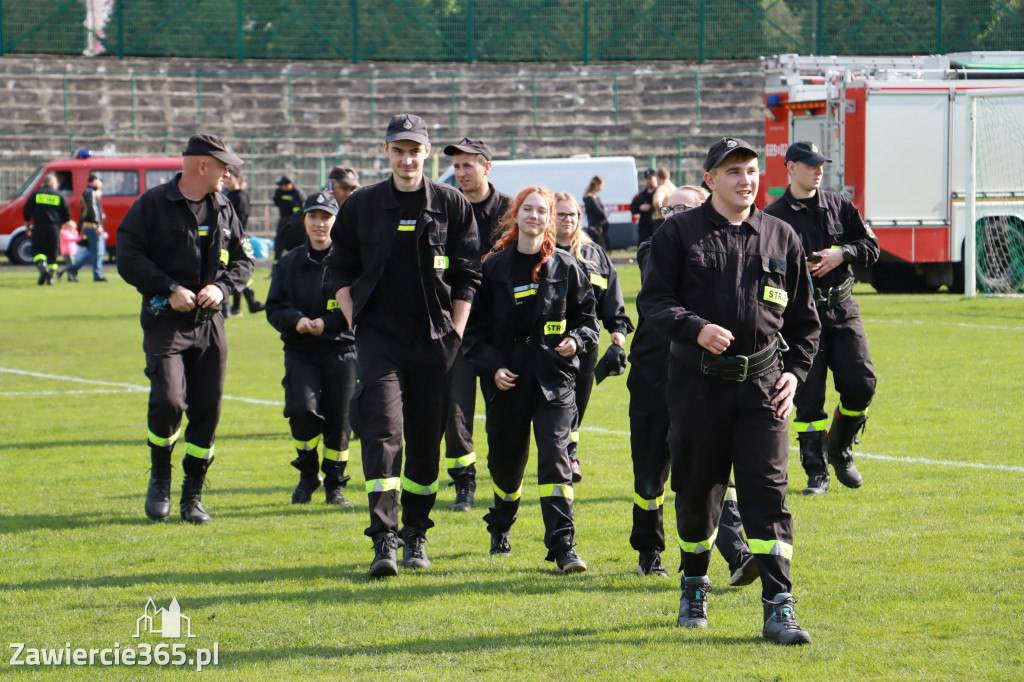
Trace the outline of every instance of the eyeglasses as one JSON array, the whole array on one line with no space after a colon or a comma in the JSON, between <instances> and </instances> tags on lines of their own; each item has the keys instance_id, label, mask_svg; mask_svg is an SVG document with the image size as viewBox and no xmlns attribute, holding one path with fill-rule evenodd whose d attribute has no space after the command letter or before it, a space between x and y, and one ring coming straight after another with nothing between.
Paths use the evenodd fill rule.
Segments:
<instances>
[{"instance_id":1,"label":"eyeglasses","mask_svg":"<svg viewBox=\"0 0 1024 682\"><path fill-rule=\"evenodd\" d=\"M557 220L566 220L570 218L577 218L581 215L580 212L557 212L556 215Z\"/></svg>"},{"instance_id":2,"label":"eyeglasses","mask_svg":"<svg viewBox=\"0 0 1024 682\"><path fill-rule=\"evenodd\" d=\"M660 211L662 216L666 218L676 213L681 213L697 207L682 205L684 204L678 204L670 207L668 206L661 207Z\"/></svg>"}]
</instances>

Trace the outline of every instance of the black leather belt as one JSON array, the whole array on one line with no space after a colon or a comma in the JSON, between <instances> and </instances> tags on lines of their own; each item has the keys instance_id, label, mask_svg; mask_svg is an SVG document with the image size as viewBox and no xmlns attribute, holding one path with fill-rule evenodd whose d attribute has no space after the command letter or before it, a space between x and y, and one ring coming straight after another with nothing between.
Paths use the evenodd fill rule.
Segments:
<instances>
[{"instance_id":1,"label":"black leather belt","mask_svg":"<svg viewBox=\"0 0 1024 682\"><path fill-rule=\"evenodd\" d=\"M814 288L814 298L816 306L830 308L835 306L850 298L855 281L855 277L848 277L841 285L824 290L819 288Z\"/></svg>"},{"instance_id":2,"label":"black leather belt","mask_svg":"<svg viewBox=\"0 0 1024 682\"><path fill-rule=\"evenodd\" d=\"M741 382L753 378L776 365L781 354L790 349L780 334L766 348L748 356L741 355L722 357L703 351L697 346L672 342L670 348L672 355L678 360L697 369L703 374L726 380Z\"/></svg>"},{"instance_id":3,"label":"black leather belt","mask_svg":"<svg viewBox=\"0 0 1024 682\"><path fill-rule=\"evenodd\" d=\"M190 322L198 326L207 322L215 317L220 311L220 307L212 308L205 308L197 306L195 309L185 312L179 312L168 306L156 308L146 304L145 310L149 313L155 316L172 318Z\"/></svg>"}]
</instances>

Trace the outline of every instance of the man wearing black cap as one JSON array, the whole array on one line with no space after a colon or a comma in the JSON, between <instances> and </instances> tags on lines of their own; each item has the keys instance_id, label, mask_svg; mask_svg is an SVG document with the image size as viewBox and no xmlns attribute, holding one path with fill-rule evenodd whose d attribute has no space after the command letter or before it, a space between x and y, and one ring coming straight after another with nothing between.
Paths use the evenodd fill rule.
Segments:
<instances>
[{"instance_id":1,"label":"man wearing black cap","mask_svg":"<svg viewBox=\"0 0 1024 682\"><path fill-rule=\"evenodd\" d=\"M314 193L306 200L302 214L307 242L284 256L275 268L266 304L267 319L280 333L284 343L285 389L284 415L288 420L297 456L291 463L300 473L299 482L292 496L292 504L307 503L323 482L327 504L350 505L342 490L349 478L345 473L349 456L349 407L356 383L356 360L354 336L337 303L333 290L327 283L324 261L332 246L331 233L339 207L331 193ZM322 479L318 471L318 448L323 439Z\"/></svg>"},{"instance_id":2,"label":"man wearing black cap","mask_svg":"<svg viewBox=\"0 0 1024 682\"><path fill-rule=\"evenodd\" d=\"M450 509L454 511L468 511L474 507L476 455L473 440L476 388L475 373L460 349L453 366L451 404L445 431L446 466L456 489L456 499ZM497 191L487 179L492 160L492 152L485 142L464 137L460 142L446 146L443 152L452 158L455 177L464 196L471 202L479 233L479 255L481 259L491 249L497 236L498 222L511 202L510 197Z\"/></svg>"},{"instance_id":3,"label":"man wearing black cap","mask_svg":"<svg viewBox=\"0 0 1024 682\"><path fill-rule=\"evenodd\" d=\"M300 214L306 198L303 192L294 186L291 179L283 174L277 181L277 187L273 196L273 202L279 211L279 219L275 235L275 262L286 252L299 246L306 241Z\"/></svg>"},{"instance_id":4,"label":"man wearing black cap","mask_svg":"<svg viewBox=\"0 0 1024 682\"><path fill-rule=\"evenodd\" d=\"M794 397L795 417L801 460L808 477L808 484L802 494L824 494L829 486L828 463L833 466L837 479L847 487L858 488L864 481L853 462L852 447L856 435L866 424L868 407L875 393L876 379L857 303L851 296L855 280L851 265L871 266L877 261L880 251L877 239L854 205L841 194L820 189L824 163L831 163L812 142L800 141L789 146L785 158L790 182L784 195L767 207L764 211L789 223L799 235L805 251L814 287L814 297L822 327L822 339L807 377ZM827 370L832 369L834 383L840 399L833 416L831 427L826 430L828 418L825 408Z\"/></svg>"},{"instance_id":5,"label":"man wearing black cap","mask_svg":"<svg viewBox=\"0 0 1024 682\"><path fill-rule=\"evenodd\" d=\"M393 173L390 178L362 188L345 202L334 230L334 247L327 259L330 280L342 310L355 331L360 378L351 410L353 426L361 435L363 466L371 511L371 522L365 533L373 539L375 556L369 572L375 576L397 575L399 489L402 511L403 565L412 569L431 566L425 551L425 532L434 525L429 517L438 489L440 443L448 411L451 367L457 352L480 277L477 227L470 202L457 191L423 176L423 164L431 151L425 122L418 116L403 113L390 119L384 145ZM405 438L405 468L402 474L403 426Z\"/></svg>"},{"instance_id":6,"label":"man wearing black cap","mask_svg":"<svg viewBox=\"0 0 1024 682\"><path fill-rule=\"evenodd\" d=\"M171 478L171 453L181 432L181 415L186 414L184 472L180 508L182 520L199 525L211 521L200 500L207 469L213 460L215 432L220 416L227 350L220 308L227 295L242 289L251 276L254 265L243 228L229 200L220 193L230 165L240 165L244 162L227 148L220 136L194 135L183 152L183 170L170 181L145 191L130 208L118 229L118 273L143 295L141 319L147 376L151 383L148 417L152 467L145 508L148 517L159 522L168 519Z\"/></svg>"},{"instance_id":7,"label":"man wearing black cap","mask_svg":"<svg viewBox=\"0 0 1024 682\"><path fill-rule=\"evenodd\" d=\"M339 206L342 206L351 194L360 187L359 175L353 168L343 165L333 167L328 176L330 187L330 191L335 198Z\"/></svg>"},{"instance_id":8,"label":"man wearing black cap","mask_svg":"<svg viewBox=\"0 0 1024 682\"><path fill-rule=\"evenodd\" d=\"M820 332L806 265L797 235L783 221L763 214L754 204L758 186L758 153L746 141L724 137L708 149L705 178L713 196L697 209L670 216L653 237L648 265L637 303L648 323L671 341L668 372L669 440L683 576L678 626L707 628L708 567L731 468L735 474L739 510L762 581L764 637L786 644L809 643L810 637L795 621L790 574L794 524L786 506L789 415L796 386L810 368Z\"/></svg>"},{"instance_id":9,"label":"man wearing black cap","mask_svg":"<svg viewBox=\"0 0 1024 682\"><path fill-rule=\"evenodd\" d=\"M631 214L639 216L638 223L638 245L651 237L654 231L654 194L658 185L656 171L648 168L643 174L645 186L632 200L630 209Z\"/></svg>"},{"instance_id":10,"label":"man wearing black cap","mask_svg":"<svg viewBox=\"0 0 1024 682\"><path fill-rule=\"evenodd\" d=\"M78 281L77 273L82 266L91 261L93 269L94 282L107 282L102 269L105 252L105 244L106 234L103 228L103 220L105 216L100 204L102 181L96 174L90 174L81 198L80 217L80 224L82 231L88 242L87 248L78 256L71 265L61 269L58 273L58 279L66 272L70 281Z\"/></svg>"}]
</instances>

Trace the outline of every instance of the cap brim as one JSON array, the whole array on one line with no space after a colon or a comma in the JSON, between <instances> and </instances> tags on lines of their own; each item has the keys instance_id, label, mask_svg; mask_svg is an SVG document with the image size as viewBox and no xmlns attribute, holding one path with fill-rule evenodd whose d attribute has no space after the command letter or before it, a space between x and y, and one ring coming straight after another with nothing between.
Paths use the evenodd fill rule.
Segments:
<instances>
[{"instance_id":1,"label":"cap brim","mask_svg":"<svg viewBox=\"0 0 1024 682\"><path fill-rule=\"evenodd\" d=\"M228 151L210 151L209 155L229 165L241 166L245 162L239 157Z\"/></svg>"},{"instance_id":2,"label":"cap brim","mask_svg":"<svg viewBox=\"0 0 1024 682\"><path fill-rule=\"evenodd\" d=\"M820 154L815 154L799 159L792 159L792 161L799 162L809 165L818 165L824 163L832 163L832 159L826 157L819 153Z\"/></svg>"},{"instance_id":3,"label":"cap brim","mask_svg":"<svg viewBox=\"0 0 1024 682\"><path fill-rule=\"evenodd\" d=\"M323 205L316 205L303 209L302 214L315 210L320 210L336 216L338 213L338 211L332 207L327 207Z\"/></svg>"},{"instance_id":4,"label":"cap brim","mask_svg":"<svg viewBox=\"0 0 1024 682\"><path fill-rule=\"evenodd\" d=\"M386 136L385 141L388 143L401 140L407 140L417 142L423 144L429 144L429 138L425 135L402 131L404 132L399 132Z\"/></svg>"},{"instance_id":5,"label":"cap brim","mask_svg":"<svg viewBox=\"0 0 1024 682\"><path fill-rule=\"evenodd\" d=\"M474 154L482 156L486 159L490 160L488 155L480 150L472 147L453 144L446 146L443 153L448 156L452 156L457 153L461 153Z\"/></svg>"}]
</instances>

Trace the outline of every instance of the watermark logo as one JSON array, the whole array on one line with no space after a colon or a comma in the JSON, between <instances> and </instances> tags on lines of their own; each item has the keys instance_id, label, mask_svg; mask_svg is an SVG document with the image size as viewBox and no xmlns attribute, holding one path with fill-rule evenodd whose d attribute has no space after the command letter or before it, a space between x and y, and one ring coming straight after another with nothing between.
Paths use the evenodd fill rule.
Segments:
<instances>
[{"instance_id":1,"label":"watermark logo","mask_svg":"<svg viewBox=\"0 0 1024 682\"><path fill-rule=\"evenodd\" d=\"M72 646L71 642L66 642L63 647L32 647L23 642L13 642L9 644L12 654L9 661L10 666L38 667L43 666L60 666L147 667L151 666L170 667L189 667L199 671L206 667L219 665L219 645L216 641L208 648L188 649L185 642L172 643L162 641L154 645L147 642L139 642L132 646L121 647L120 642L114 642L113 647L90 648ZM173 597L167 608L158 608L151 596L144 607L143 614L136 619L133 639L139 639L145 635L158 636L162 639L191 639L197 637L192 632L192 619L183 613L177 599Z\"/></svg>"},{"instance_id":2,"label":"watermark logo","mask_svg":"<svg viewBox=\"0 0 1024 682\"><path fill-rule=\"evenodd\" d=\"M191 631L191 619L181 613L179 603L174 597L167 609L157 608L151 596L147 602L143 615L136 620L136 631L132 638L139 638L143 633L158 634L163 638L182 638L182 621L185 625L185 638L195 638Z\"/></svg>"}]
</instances>

